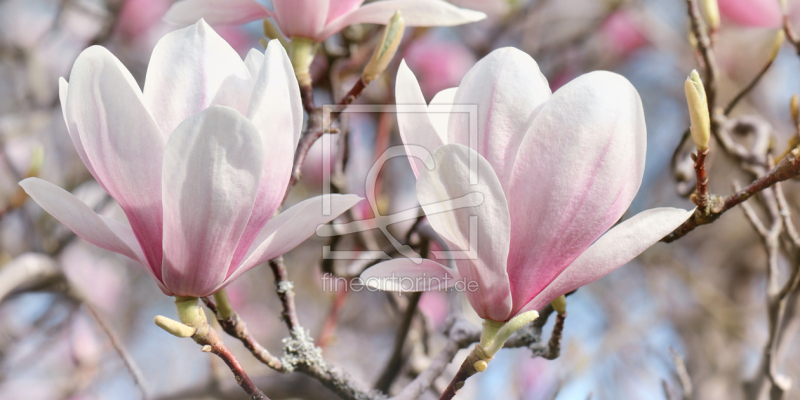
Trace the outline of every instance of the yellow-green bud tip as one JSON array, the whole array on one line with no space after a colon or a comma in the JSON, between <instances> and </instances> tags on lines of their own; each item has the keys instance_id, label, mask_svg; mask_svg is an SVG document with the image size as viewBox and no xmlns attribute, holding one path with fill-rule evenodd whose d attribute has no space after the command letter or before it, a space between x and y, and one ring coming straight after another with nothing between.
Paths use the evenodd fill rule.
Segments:
<instances>
[{"instance_id":1,"label":"yellow-green bud tip","mask_svg":"<svg viewBox=\"0 0 800 400\"><path fill-rule=\"evenodd\" d=\"M720 24L720 16L718 4L717 0L703 0L702 3L703 10L706 21L711 29L717 29Z\"/></svg>"},{"instance_id":2,"label":"yellow-green bud tip","mask_svg":"<svg viewBox=\"0 0 800 400\"><path fill-rule=\"evenodd\" d=\"M797 124L799 119L800 119L800 99L797 94L795 94L791 97L790 104L790 110L791 116L796 125Z\"/></svg>"},{"instance_id":3,"label":"yellow-green bud tip","mask_svg":"<svg viewBox=\"0 0 800 400\"><path fill-rule=\"evenodd\" d=\"M707 148L710 140L710 118L706 96L703 84L696 70L693 70L685 82L685 92L690 118L690 130L694 143L698 149L703 150Z\"/></svg>"},{"instance_id":4,"label":"yellow-green bud tip","mask_svg":"<svg viewBox=\"0 0 800 400\"><path fill-rule=\"evenodd\" d=\"M194 335L196 329L188 326L182 323L160 315L159 315L154 318L155 324L167 332L177 337L185 338L186 337L190 337Z\"/></svg>"},{"instance_id":5,"label":"yellow-green bud tip","mask_svg":"<svg viewBox=\"0 0 800 400\"><path fill-rule=\"evenodd\" d=\"M479 360L473 364L474 369L479 372L483 372L487 369L488 365L488 363L487 362L483 360Z\"/></svg>"},{"instance_id":6,"label":"yellow-green bud tip","mask_svg":"<svg viewBox=\"0 0 800 400\"><path fill-rule=\"evenodd\" d=\"M564 314L566 310L567 303L566 298L564 295L562 295L552 301L551 304L554 310L560 314Z\"/></svg>"},{"instance_id":7,"label":"yellow-green bud tip","mask_svg":"<svg viewBox=\"0 0 800 400\"><path fill-rule=\"evenodd\" d=\"M402 40L405 26L404 19L398 9L390 20L384 30L381 40L364 70L362 76L365 82L368 83L374 80L383 72L394 57Z\"/></svg>"}]
</instances>

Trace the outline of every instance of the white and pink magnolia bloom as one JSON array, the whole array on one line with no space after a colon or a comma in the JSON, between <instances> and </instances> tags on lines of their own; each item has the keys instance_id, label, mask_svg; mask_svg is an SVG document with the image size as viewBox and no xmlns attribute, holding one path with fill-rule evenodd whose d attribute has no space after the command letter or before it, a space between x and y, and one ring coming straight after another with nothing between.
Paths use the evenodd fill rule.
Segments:
<instances>
[{"instance_id":1,"label":"white and pink magnolia bloom","mask_svg":"<svg viewBox=\"0 0 800 400\"><path fill-rule=\"evenodd\" d=\"M82 238L102 248L122 254L140 263L166 295L197 297L211 295L249 269L290 250L314 233L319 224L327 223L359 201L357 195L332 196L330 215L322 215L322 197L309 199L273 217L282 200L290 176L293 156L302 128L302 111L298 86L287 55L279 43L270 44L265 55L253 49L243 61L231 47L202 20L195 25L165 35L155 47L148 68L143 92L124 65L106 49L95 45L83 51L74 64L69 81L60 80L61 105L71 139L85 166L126 214L129 225L95 214L89 207L68 192L44 180L30 178L19 183L39 205Z\"/></svg>"},{"instance_id":2,"label":"white and pink magnolia bloom","mask_svg":"<svg viewBox=\"0 0 800 400\"><path fill-rule=\"evenodd\" d=\"M386 24L397 10L401 11L406 26L453 26L481 20L486 17L485 13L460 8L441 0L383 0L375 1L363 6L364 0L272 0L274 10L270 10L255 0L182 0L175 3L163 18L168 22L180 25L188 25L204 17L211 25L235 25L265 18L273 18L281 31L287 37L301 37L321 42L350 25L363 23Z\"/></svg>"},{"instance_id":3,"label":"white and pink magnolia bloom","mask_svg":"<svg viewBox=\"0 0 800 400\"><path fill-rule=\"evenodd\" d=\"M496 50L477 63L464 78L459 87L443 90L427 106L413 73L402 63L396 81L396 103L414 106L396 116L405 145L422 146L433 155L425 162L411 157L411 166L417 176L417 195L431 225L453 251L470 251L475 259L455 259L456 271L429 259L418 265L409 259L396 259L378 264L361 274L366 283L387 290L436 290L434 278L477 282L477 291L465 290L468 300L481 318L503 322L528 311L537 311L557 297L600 278L633 259L686 220L693 211L671 208L649 209L615 226L640 188L645 164L646 130L641 101L635 88L622 76L603 71L584 74L552 93L535 60L521 51L509 48ZM452 104L477 105L477 153L469 147L470 118L465 112L435 113L433 106L446 109ZM483 196L482 204L443 212L436 204L476 192ZM470 185L470 157L477 159L477 184ZM470 218L477 215L475 247L470 246Z\"/></svg>"}]
</instances>

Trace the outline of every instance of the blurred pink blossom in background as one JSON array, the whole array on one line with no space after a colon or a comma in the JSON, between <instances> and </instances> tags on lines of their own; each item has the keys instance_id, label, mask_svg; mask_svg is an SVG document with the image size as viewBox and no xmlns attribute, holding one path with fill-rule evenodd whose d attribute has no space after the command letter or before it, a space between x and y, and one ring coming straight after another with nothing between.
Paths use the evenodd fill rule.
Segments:
<instances>
[{"instance_id":1,"label":"blurred pink blossom in background","mask_svg":"<svg viewBox=\"0 0 800 400\"><path fill-rule=\"evenodd\" d=\"M427 99L431 99L437 93L445 89L458 86L464 76L475 63L476 58L471 50L459 41L450 41L428 36L412 43L404 55L405 61L418 78L424 95Z\"/></svg>"}]
</instances>

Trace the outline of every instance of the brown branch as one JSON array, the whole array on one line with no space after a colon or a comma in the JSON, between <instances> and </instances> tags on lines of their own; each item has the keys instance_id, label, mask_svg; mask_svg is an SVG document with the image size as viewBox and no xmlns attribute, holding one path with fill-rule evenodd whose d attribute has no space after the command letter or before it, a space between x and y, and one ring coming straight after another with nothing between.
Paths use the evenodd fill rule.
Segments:
<instances>
[{"instance_id":1,"label":"brown branch","mask_svg":"<svg viewBox=\"0 0 800 400\"><path fill-rule=\"evenodd\" d=\"M145 400L149 399L150 397L146 388L144 377L129 353L127 351L115 333L95 308L94 306L87 301L80 299L93 318L104 332L126 367L133 377L134 381L141 391L142 397Z\"/></svg>"},{"instance_id":2,"label":"brown branch","mask_svg":"<svg viewBox=\"0 0 800 400\"><path fill-rule=\"evenodd\" d=\"M360 76L360 78L342 99L336 104L335 111L331 113L330 121L323 121L322 112L321 108L317 108L313 103L313 91L310 87L306 88L301 87L301 95L305 109L308 113L309 117L306 131L301 137L295 153L291 177L284 196L284 200L293 186L298 182L301 176L301 170L308 153L312 145L325 133L336 133L329 127L340 115L345 107L353 102L360 96L367 85Z\"/></svg>"},{"instance_id":3,"label":"brown branch","mask_svg":"<svg viewBox=\"0 0 800 400\"><path fill-rule=\"evenodd\" d=\"M299 321L294 300L293 284L288 279L287 271L281 256L269 261L269 265L274 275L276 291L282 304L282 311L281 316L290 332L294 331L296 328L300 327Z\"/></svg>"},{"instance_id":4,"label":"brown branch","mask_svg":"<svg viewBox=\"0 0 800 400\"><path fill-rule=\"evenodd\" d=\"M727 116L729 115L741 99L745 97L756 85L766 73L774 62L774 59L768 62L759 72L749 84L740 90L738 94L732 99L724 109L723 114Z\"/></svg>"},{"instance_id":5,"label":"brown branch","mask_svg":"<svg viewBox=\"0 0 800 400\"><path fill-rule=\"evenodd\" d=\"M417 310L417 306L421 297L422 292L415 292L410 295L408 305L398 328L394 343L391 357L384 368L383 372L378 379L374 387L376 389L386 393L396 378L402 368L403 356L403 350L412 322Z\"/></svg>"},{"instance_id":6,"label":"brown branch","mask_svg":"<svg viewBox=\"0 0 800 400\"><path fill-rule=\"evenodd\" d=\"M690 22L691 30L697 42L697 48L701 55L704 65L704 82L706 94L708 102L708 109L713 112L715 107L716 93L716 61L712 49L711 41L706 31L705 31L696 0L686 0Z\"/></svg>"},{"instance_id":7,"label":"brown branch","mask_svg":"<svg viewBox=\"0 0 800 400\"><path fill-rule=\"evenodd\" d=\"M279 372L284 372L280 359L274 356L265 348L259 343L255 339L249 331L246 324L234 310L228 319L221 319L217 311L216 305L210 297L204 297L203 300L206 305L217 317L217 321L225 332L241 341L244 346L262 363Z\"/></svg>"},{"instance_id":8,"label":"brown branch","mask_svg":"<svg viewBox=\"0 0 800 400\"><path fill-rule=\"evenodd\" d=\"M708 183L708 178L706 172L705 161L709 152L708 147L702 150L698 149L696 156L693 156L694 160L694 167L696 175L696 189L695 202L699 209L704 210L708 207L709 202Z\"/></svg>"},{"instance_id":9,"label":"brown branch","mask_svg":"<svg viewBox=\"0 0 800 400\"><path fill-rule=\"evenodd\" d=\"M668 243L682 237L699 226L713 222L725 212L747 200L755 194L760 192L779 182L792 178L800 177L800 150L795 149L779 162L777 166L745 188L731 195L724 197L711 196L707 210L696 209L693 215L685 222L661 240Z\"/></svg>"},{"instance_id":10,"label":"brown branch","mask_svg":"<svg viewBox=\"0 0 800 400\"><path fill-rule=\"evenodd\" d=\"M248 395L251 400L269 400L267 396L257 387L249 377L237 359L224 344L217 334L215 330L206 323L203 323L192 337L197 343L203 346L201 351L210 352L220 357L230 369L239 385Z\"/></svg>"}]
</instances>

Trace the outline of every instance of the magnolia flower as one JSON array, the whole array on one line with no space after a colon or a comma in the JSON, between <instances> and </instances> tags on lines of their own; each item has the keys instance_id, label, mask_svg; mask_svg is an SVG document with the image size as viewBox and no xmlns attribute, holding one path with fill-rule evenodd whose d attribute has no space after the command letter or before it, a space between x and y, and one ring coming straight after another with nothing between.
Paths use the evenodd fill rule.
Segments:
<instances>
[{"instance_id":1,"label":"magnolia flower","mask_svg":"<svg viewBox=\"0 0 800 400\"><path fill-rule=\"evenodd\" d=\"M321 42L350 25L363 23L386 24L397 10L402 13L406 26L452 26L480 20L486 17L484 13L456 7L442 0L381 0L362 6L363 0L272 0L274 10L270 10L254 0L181 0L174 4L163 18L167 21L179 25L187 25L204 17L211 25L235 25L265 18L273 18L285 37L299 37Z\"/></svg>"},{"instance_id":2,"label":"magnolia flower","mask_svg":"<svg viewBox=\"0 0 800 400\"><path fill-rule=\"evenodd\" d=\"M351 194L331 197L331 215L321 215L322 197L306 200L272 218L282 200L290 176L292 159L302 128L302 111L297 84L288 57L279 43L270 44L265 54L252 50L243 62L234 50L202 20L195 25L167 34L157 43L149 64L143 92L123 64L106 49L95 45L83 51L74 64L69 81L60 80L60 100L72 142L88 170L125 212L129 225L95 214L90 208L68 192L46 181L30 178L19 183L38 204L82 238L102 248L122 254L140 263L166 295L197 297L211 295L254 266L287 252L313 234L318 225L328 222L360 200Z\"/></svg>"},{"instance_id":3,"label":"magnolia flower","mask_svg":"<svg viewBox=\"0 0 800 400\"><path fill-rule=\"evenodd\" d=\"M386 290L433 290L461 279L477 284L464 290L476 313L496 328L518 316L540 309L556 298L600 278L633 259L689 218L692 211L670 208L649 209L615 226L640 188L645 165L646 127L638 91L624 78L611 72L594 72L578 77L552 94L535 61L522 51L509 48L494 51L470 69L458 88L443 90L426 106L416 78L403 63L396 81L396 103L415 105L397 114L400 133L408 150L413 145L422 147L432 154L426 161L409 157L417 178L417 195L431 225L452 250L470 252L472 259L455 259L456 270L431 260L394 259L374 266L361 275L367 284ZM477 192L483 203L442 212L441 202L464 197ZM469 114L454 111L449 115L435 112L449 109L450 104L477 105L477 126L470 126ZM477 184L471 184L470 159L476 160ZM470 127L476 131L477 152L470 148Z\"/></svg>"}]
</instances>

